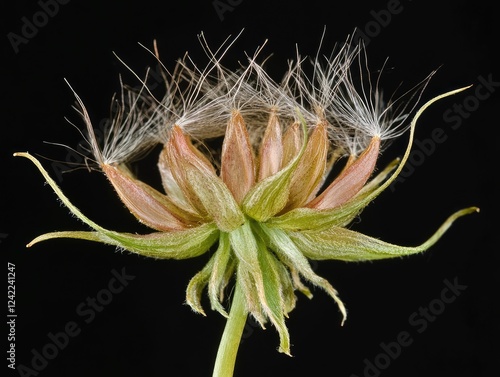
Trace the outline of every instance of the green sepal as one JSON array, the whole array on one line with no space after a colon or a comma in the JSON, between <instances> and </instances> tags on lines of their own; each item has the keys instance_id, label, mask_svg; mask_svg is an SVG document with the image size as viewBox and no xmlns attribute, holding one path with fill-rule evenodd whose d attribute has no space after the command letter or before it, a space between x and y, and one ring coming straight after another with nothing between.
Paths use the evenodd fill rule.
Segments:
<instances>
[{"instance_id":1,"label":"green sepal","mask_svg":"<svg viewBox=\"0 0 500 377\"><path fill-rule=\"evenodd\" d=\"M200 271L190 280L186 289L186 303L196 312L205 316L206 316L201 304L201 298L203 290L207 285L209 280L214 263L214 255L204 267L204 268Z\"/></svg>"},{"instance_id":2,"label":"green sepal","mask_svg":"<svg viewBox=\"0 0 500 377\"><path fill-rule=\"evenodd\" d=\"M219 231L214 223L209 223L190 229L172 232L160 232L143 235L110 231L100 227L100 231L96 232L70 231L54 232L41 235L36 238L27 245L30 246L42 241L55 238L73 238L99 242L119 247L134 253L149 257L163 259L186 259L198 256L206 252L219 237Z\"/></svg>"},{"instance_id":3,"label":"green sepal","mask_svg":"<svg viewBox=\"0 0 500 377\"><path fill-rule=\"evenodd\" d=\"M229 239L231 247L238 261L237 272L237 277L241 288L246 298L246 310L253 315L263 328L267 318L261 309L261 300L265 301L264 284L258 254L258 248L257 243L248 220L242 226L234 230L229 233Z\"/></svg>"},{"instance_id":4,"label":"green sepal","mask_svg":"<svg viewBox=\"0 0 500 377\"><path fill-rule=\"evenodd\" d=\"M212 309L217 311L224 316L228 318L228 315L221 303L223 299L224 290L228 283L234 271L234 263L231 256L231 248L228 234L221 231L220 235L218 248L213 257L213 262L208 288L211 305Z\"/></svg>"},{"instance_id":5,"label":"green sepal","mask_svg":"<svg viewBox=\"0 0 500 377\"><path fill-rule=\"evenodd\" d=\"M35 165L59 198L70 210L74 215L86 224L98 232L104 230L104 229L86 217L77 207L72 204L48 173L37 159L28 153L20 152L14 154L14 156L24 157L28 159ZM30 246L34 241L27 245Z\"/></svg>"},{"instance_id":6,"label":"green sepal","mask_svg":"<svg viewBox=\"0 0 500 377\"><path fill-rule=\"evenodd\" d=\"M27 153L16 153L15 156L21 156L30 159L39 170L59 198L70 210L76 217L95 230L95 232L69 231L47 233L36 238L27 245L28 247L45 240L56 238L74 238L105 243L119 247L138 254L154 258L185 259L198 256L206 252L219 237L219 231L215 223L208 223L190 229L168 232L160 232L143 235L128 233L121 233L105 229L89 219L75 206L69 200L36 158Z\"/></svg>"},{"instance_id":7,"label":"green sepal","mask_svg":"<svg viewBox=\"0 0 500 377\"><path fill-rule=\"evenodd\" d=\"M258 240L258 256L263 278L264 290L264 297L261 298L261 304L265 313L277 330L280 338L279 352L284 353L290 356L290 338L288 330L285 323L285 314L287 314L285 306L285 299L283 295L283 283L281 279L282 274L278 265L280 264L272 254L267 249L264 243ZM289 279L284 281L288 286L292 286Z\"/></svg>"},{"instance_id":8,"label":"green sepal","mask_svg":"<svg viewBox=\"0 0 500 377\"><path fill-rule=\"evenodd\" d=\"M325 229L334 225L341 226L344 224L349 223L358 214L361 209L354 206L353 207L346 205L330 210L320 210L302 207L294 209L280 216L271 218L265 223L268 227L290 231L315 230Z\"/></svg>"},{"instance_id":9,"label":"green sepal","mask_svg":"<svg viewBox=\"0 0 500 377\"><path fill-rule=\"evenodd\" d=\"M267 318L260 303L260 297L256 289L255 290L256 284L254 277L250 273L243 263L238 263L236 269L237 273L236 278L237 283L241 285L240 286L245 298L245 310L252 315L255 320L259 323L262 329L266 329L265 325L267 321Z\"/></svg>"},{"instance_id":10,"label":"green sepal","mask_svg":"<svg viewBox=\"0 0 500 377\"><path fill-rule=\"evenodd\" d=\"M319 231L287 232L289 236L306 257L311 259L322 260L364 261L400 257L420 253L426 250L437 242L457 218L478 211L478 207L471 207L458 211L449 217L427 241L418 246L412 247L407 247L391 244L342 227L332 227L328 229Z\"/></svg>"},{"instance_id":11,"label":"green sepal","mask_svg":"<svg viewBox=\"0 0 500 377\"><path fill-rule=\"evenodd\" d=\"M213 220L222 231L230 231L240 226L246 220L234 198L229 190L219 177L215 176L205 175L198 169L186 167L186 176L190 184L190 188L196 195L206 210Z\"/></svg>"},{"instance_id":12,"label":"green sepal","mask_svg":"<svg viewBox=\"0 0 500 377\"><path fill-rule=\"evenodd\" d=\"M374 178L365 185L356 196L342 206L329 210L319 210L305 207L294 209L280 216L271 218L265 223L270 227L278 228L291 231L312 230L319 230L327 228L331 226L345 226L351 222L360 212L365 204L364 198L368 196L378 188L388 176L390 172L394 170L399 163L399 159L395 159L382 171Z\"/></svg>"},{"instance_id":13,"label":"green sepal","mask_svg":"<svg viewBox=\"0 0 500 377\"><path fill-rule=\"evenodd\" d=\"M286 232L280 229L274 229L268 228L264 225L262 223L260 227L269 239L269 244L280 260L283 263L288 266L291 270L295 270L308 281L321 288L331 296L337 304L343 316L342 323L343 324L347 317L347 312L343 303L340 299L337 292L327 280L315 274L310 265L310 264L302 250L296 245Z\"/></svg>"},{"instance_id":14,"label":"green sepal","mask_svg":"<svg viewBox=\"0 0 500 377\"><path fill-rule=\"evenodd\" d=\"M227 233L221 232L219 239L219 244L216 251L204 268L193 277L188 285L186 297L186 300L193 310L201 314L206 315L201 305L201 297L203 289L208 285L208 289L209 297L212 309L217 311L226 318L230 317L221 303L223 296L223 292L228 283L234 269L234 264L231 260L231 249Z\"/></svg>"}]
</instances>

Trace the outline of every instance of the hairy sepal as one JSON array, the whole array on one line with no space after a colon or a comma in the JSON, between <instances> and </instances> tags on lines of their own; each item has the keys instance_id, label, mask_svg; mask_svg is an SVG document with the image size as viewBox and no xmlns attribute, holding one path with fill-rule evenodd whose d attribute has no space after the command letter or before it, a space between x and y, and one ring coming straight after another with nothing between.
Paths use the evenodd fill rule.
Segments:
<instances>
[{"instance_id":1,"label":"hairy sepal","mask_svg":"<svg viewBox=\"0 0 500 377\"><path fill-rule=\"evenodd\" d=\"M208 291L212 309L217 311L224 316L228 318L228 315L222 304L224 290L228 283L234 268L234 263L231 263L231 247L228 234L223 232L221 232L219 239L219 245L213 257L213 263L209 280Z\"/></svg>"},{"instance_id":2,"label":"hairy sepal","mask_svg":"<svg viewBox=\"0 0 500 377\"><path fill-rule=\"evenodd\" d=\"M208 223L195 228L172 232L160 232L143 235L110 231L100 227L98 232L67 231L47 233L36 238L27 245L29 247L39 242L56 238L73 238L100 242L106 244L115 246L143 256L161 259L186 259L196 257L203 254L212 246L219 236L219 231L214 223Z\"/></svg>"},{"instance_id":3,"label":"hairy sepal","mask_svg":"<svg viewBox=\"0 0 500 377\"><path fill-rule=\"evenodd\" d=\"M258 255L258 247L257 242L248 221L239 228L229 233L229 239L231 247L237 259L237 279L246 298L246 310L253 315L263 328L266 322L266 316L263 310L262 299L265 303L264 283Z\"/></svg>"},{"instance_id":4,"label":"hairy sepal","mask_svg":"<svg viewBox=\"0 0 500 377\"><path fill-rule=\"evenodd\" d=\"M191 229L169 232L161 232L144 235L139 235L128 233L121 233L105 229L89 219L75 206L69 200L36 158L27 153L18 153L14 155L27 158L34 163L61 201L65 204L74 215L94 230L96 232L68 231L47 233L36 238L27 245L29 247L39 242L55 238L74 238L95 241L116 246L141 255L155 258L184 259L198 256L206 252L219 236L219 231L215 223L208 223Z\"/></svg>"},{"instance_id":5,"label":"hairy sepal","mask_svg":"<svg viewBox=\"0 0 500 377\"><path fill-rule=\"evenodd\" d=\"M309 282L321 288L331 296L337 304L343 316L342 323L343 324L347 317L347 312L343 303L340 299L337 292L326 279L323 278L314 273L306 257L301 250L285 232L279 229L270 229L263 225L261 225L262 231L266 234L273 249L281 261L292 269L294 269Z\"/></svg>"},{"instance_id":6,"label":"hairy sepal","mask_svg":"<svg viewBox=\"0 0 500 377\"><path fill-rule=\"evenodd\" d=\"M385 242L375 238L341 227L331 227L328 229L320 231L287 232L288 235L307 258L318 260L365 261L401 257L420 253L425 251L437 242L457 218L479 211L477 207L470 207L456 212L447 219L430 238L419 246L411 247L400 246Z\"/></svg>"},{"instance_id":7,"label":"hairy sepal","mask_svg":"<svg viewBox=\"0 0 500 377\"><path fill-rule=\"evenodd\" d=\"M285 323L285 316L288 312L287 311L283 288L282 272L279 267L279 263L276 259L266 248L265 244L258 240L258 257L262 272L264 287L264 294L261 298L261 303L264 312L279 333L280 341L279 352L284 353L290 356L290 338L288 330Z\"/></svg>"}]
</instances>

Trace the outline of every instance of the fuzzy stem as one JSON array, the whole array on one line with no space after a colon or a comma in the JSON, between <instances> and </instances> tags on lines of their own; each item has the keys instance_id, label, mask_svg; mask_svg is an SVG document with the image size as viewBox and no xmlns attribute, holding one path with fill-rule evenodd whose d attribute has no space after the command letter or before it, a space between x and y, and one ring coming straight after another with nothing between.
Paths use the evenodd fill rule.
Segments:
<instances>
[{"instance_id":1,"label":"fuzzy stem","mask_svg":"<svg viewBox=\"0 0 500 377\"><path fill-rule=\"evenodd\" d=\"M212 377L232 377L233 375L236 357L242 334L246 323L247 313L245 306L244 295L237 281L230 311L218 350Z\"/></svg>"}]
</instances>

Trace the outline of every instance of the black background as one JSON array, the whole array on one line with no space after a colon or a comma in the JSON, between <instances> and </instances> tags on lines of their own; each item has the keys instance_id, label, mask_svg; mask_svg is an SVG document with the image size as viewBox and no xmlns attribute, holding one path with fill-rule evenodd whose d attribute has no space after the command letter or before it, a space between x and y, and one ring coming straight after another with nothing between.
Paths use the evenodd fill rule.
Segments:
<instances>
[{"instance_id":1,"label":"black background","mask_svg":"<svg viewBox=\"0 0 500 377\"><path fill-rule=\"evenodd\" d=\"M76 321L81 331L38 375L43 376L209 376L225 320L207 309L207 318L194 314L184 303L185 284L206 263L206 256L184 261L157 261L114 251L112 247L76 240L48 241L27 250L24 245L40 233L56 230L82 230L86 227L67 213L30 161L12 157L12 152L27 151L50 158L40 160L54 177L50 159L68 164L68 150L44 142L59 142L75 148L82 138L63 118L78 119L71 107L74 99L65 81L65 77L84 101L95 124L106 118L111 97L119 88L118 74L137 85L113 52L140 74L155 61L137 42L150 47L156 38L163 63L169 68L188 50L196 62L205 60L196 36L203 31L212 47L246 29L227 55L226 65L234 66L268 39L265 54L274 54L268 65L270 74L278 80L286 68L286 60L295 57L296 43L303 54L315 54L324 26L327 30L324 47L343 40L357 27L373 26L374 12L387 9L387 1L322 2L313 0L303 2L233 1L232 9L219 16L211 0L173 3L143 0L139 2L72 0L60 8L16 54L7 33L21 34L24 16L30 21L41 8L37 2L17 1L2 11L2 69L1 198L0 247L7 286L7 261L16 265L16 364L30 366L33 349L40 351L49 341L48 334L61 332L69 321ZM422 117L415 137L420 141L431 137L433 129L443 128L448 140L439 144L392 193L389 189L365 210L355 229L391 242L410 245L423 241L453 211L476 204L482 212L459 220L435 247L423 254L404 259L362 264L348 264L334 261L315 264L316 272L328 279L339 291L350 313L344 328L335 303L319 290L312 301L302 296L287 322L291 333L293 358L277 353L278 335L271 326L266 330L249 327L239 352L235 376L363 376L366 362L382 359L380 344L393 342L402 331L410 332L413 342L379 374L383 376L494 376L499 334L498 313L492 309L498 296L498 246L494 241L494 193L498 195L497 160L499 88L489 98L477 102L475 110L460 118L460 127L454 130L442 115L474 94L475 88L437 103ZM483 1L417 1L401 0L400 12L375 34L368 45L369 65L375 72L389 56L382 86L394 87L401 82L411 86L439 67L424 95L424 100L457 87L480 84L479 77L500 81L493 55L498 48L497 14ZM124 208L102 174L82 169L66 174L58 182L66 194L87 216L103 226L119 231L145 231ZM106 287L112 276L111 270L123 270L136 278L87 324L76 312L77 307ZM445 278L468 287L421 334L409 321L410 315L440 297ZM404 136L383 153L379 166L402 154L407 140ZM157 182L153 156L142 162L140 174ZM20 374L7 368L4 351L1 368L16 376ZM7 325L3 325L3 350L7 349Z\"/></svg>"}]
</instances>

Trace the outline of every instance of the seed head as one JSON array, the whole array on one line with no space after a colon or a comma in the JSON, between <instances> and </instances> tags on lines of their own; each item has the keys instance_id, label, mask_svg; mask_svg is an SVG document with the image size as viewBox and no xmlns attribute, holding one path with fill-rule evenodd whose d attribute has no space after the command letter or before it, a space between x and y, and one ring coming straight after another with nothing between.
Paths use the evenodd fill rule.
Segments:
<instances>
[{"instance_id":1,"label":"seed head","mask_svg":"<svg viewBox=\"0 0 500 377\"><path fill-rule=\"evenodd\" d=\"M443 94L424 104L411 121L406 122L414 105L398 105L401 100L384 102L378 81L373 85L366 66L366 54L362 45L354 45L349 41L328 58L312 59L313 76L308 78L301 67L306 63L300 57L291 62L282 82L274 82L257 61L258 53L248 59L248 64L235 72L222 67L221 60L227 49L223 45L216 54L206 47L211 62L203 69L196 67L187 56L178 63L172 74L165 73L166 96L158 101L145 87L138 91L123 87L111 126L102 144L95 137L91 121L79 97L80 112L87 126L90 147L97 162L123 203L138 220L152 229L153 233L142 235L107 230L92 222L71 203L35 158L26 153L18 153L34 162L59 197L74 214L94 230L87 232L54 232L37 237L29 246L43 240L64 237L98 241L153 258L188 259L214 250L204 268L193 277L187 288L187 303L197 312L204 314L200 297L206 286L212 309L227 317L224 294L235 279L246 297L245 308L263 327L269 320L279 332L281 352L290 354L290 341L285 319L295 306L297 290L312 298L306 283L322 288L338 304L344 323L347 312L336 291L329 282L314 272L309 261L329 259L348 261L364 261L405 256L425 251L437 241L456 218L477 210L474 206L454 213L423 245L411 247L393 245L346 228L348 224L396 178L409 155L416 122L422 111L438 99L458 92L462 89ZM158 166L163 188L161 192L135 177L126 165L156 144L161 144ZM410 134L407 150L401 161L396 161L375 175L376 163L385 141L401 135L409 128ZM211 155L200 143L215 137L223 137L219 153ZM327 179L333 166L343 163L340 173L327 184ZM414 91L409 97L419 97L422 91Z\"/></svg>"}]
</instances>

